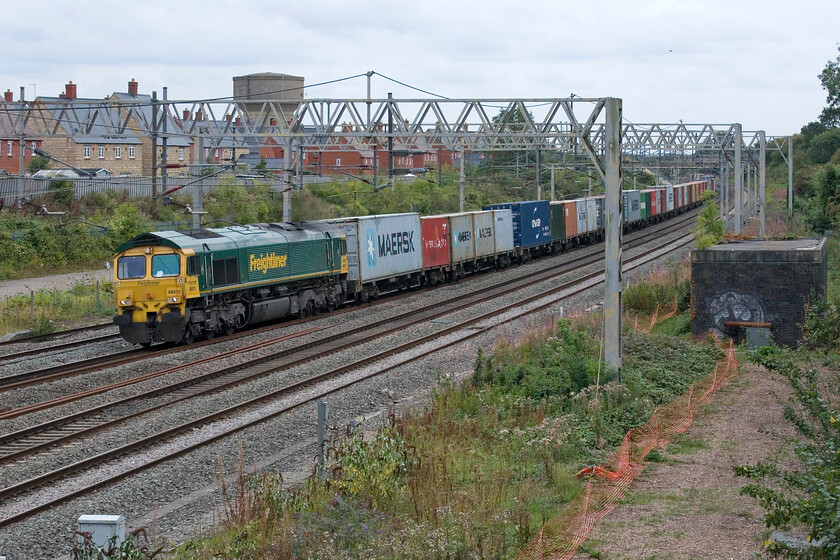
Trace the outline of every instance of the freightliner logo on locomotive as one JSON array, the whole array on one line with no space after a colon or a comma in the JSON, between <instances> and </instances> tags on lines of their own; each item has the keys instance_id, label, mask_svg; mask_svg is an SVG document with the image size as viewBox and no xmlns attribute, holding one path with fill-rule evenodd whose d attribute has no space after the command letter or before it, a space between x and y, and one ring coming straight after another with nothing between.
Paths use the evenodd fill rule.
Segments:
<instances>
[{"instance_id":1,"label":"freightliner logo on locomotive","mask_svg":"<svg viewBox=\"0 0 840 560\"><path fill-rule=\"evenodd\" d=\"M249 256L249 272L261 271L265 275L269 269L285 268L287 264L287 255L282 255L278 256L273 252L267 255L262 254L258 257L253 254Z\"/></svg>"},{"instance_id":2,"label":"freightliner logo on locomotive","mask_svg":"<svg viewBox=\"0 0 840 560\"><path fill-rule=\"evenodd\" d=\"M413 235L414 231L395 232L377 236L374 230L366 230L368 261L371 266L375 266L378 257L385 257L402 254L413 253L415 250Z\"/></svg>"}]
</instances>

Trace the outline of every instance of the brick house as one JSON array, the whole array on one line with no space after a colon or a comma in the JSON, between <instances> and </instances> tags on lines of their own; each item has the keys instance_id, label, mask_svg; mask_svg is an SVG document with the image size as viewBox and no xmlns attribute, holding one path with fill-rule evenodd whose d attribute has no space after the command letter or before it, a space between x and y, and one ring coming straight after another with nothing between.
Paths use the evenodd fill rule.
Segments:
<instances>
[{"instance_id":1,"label":"brick house","mask_svg":"<svg viewBox=\"0 0 840 560\"><path fill-rule=\"evenodd\" d=\"M10 174L26 173L27 166L35 155L33 149L42 147L43 138L32 126L27 124L24 131L24 142L26 146L24 152L23 170L19 169L20 165L20 138L15 132L14 124L20 105L13 102L12 91L8 90L4 94L4 98L0 106L0 170Z\"/></svg>"},{"instance_id":2,"label":"brick house","mask_svg":"<svg viewBox=\"0 0 840 560\"><path fill-rule=\"evenodd\" d=\"M38 97L34 103L36 114L35 122L43 134L43 151L77 168L107 168L115 175L141 175L144 169L143 144L137 133L129 128L120 133L119 127L122 115L116 106L104 105L102 99L77 98L77 85L70 81L59 97ZM85 130L76 129L77 122L89 122L93 111L98 111L98 118Z\"/></svg>"},{"instance_id":3,"label":"brick house","mask_svg":"<svg viewBox=\"0 0 840 560\"><path fill-rule=\"evenodd\" d=\"M128 92L114 92L109 98L115 109L121 114L127 125L136 135L140 139L141 169L140 174L144 176L152 176L152 135L153 125L151 101L151 95L138 94L139 84L133 78L128 84ZM188 164L191 160L191 149L193 141L182 134L182 127L170 117L167 123L167 164ZM157 150L157 164L162 163L163 141L160 137L156 140ZM167 170L169 175L185 175L189 174L188 168ZM162 123L159 123L159 132L163 131Z\"/></svg>"}]
</instances>

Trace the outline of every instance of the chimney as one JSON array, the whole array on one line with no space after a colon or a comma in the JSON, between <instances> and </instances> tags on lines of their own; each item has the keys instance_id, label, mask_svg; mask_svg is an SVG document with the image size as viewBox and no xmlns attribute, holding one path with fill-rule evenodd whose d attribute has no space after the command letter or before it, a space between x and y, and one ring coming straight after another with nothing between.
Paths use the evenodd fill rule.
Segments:
<instances>
[{"instance_id":1,"label":"chimney","mask_svg":"<svg viewBox=\"0 0 840 560\"><path fill-rule=\"evenodd\" d=\"M202 121L204 120L202 111L198 111L196 114L196 120L198 121Z\"/></svg>"},{"instance_id":2,"label":"chimney","mask_svg":"<svg viewBox=\"0 0 840 560\"><path fill-rule=\"evenodd\" d=\"M190 113L189 109L184 109L183 112L183 120L190 120Z\"/></svg>"},{"instance_id":3,"label":"chimney","mask_svg":"<svg viewBox=\"0 0 840 560\"><path fill-rule=\"evenodd\" d=\"M65 90L66 94L65 95L66 98L74 100L77 99L77 84L73 84L71 79L67 85L66 83Z\"/></svg>"},{"instance_id":4,"label":"chimney","mask_svg":"<svg viewBox=\"0 0 840 560\"><path fill-rule=\"evenodd\" d=\"M233 116L230 114L226 114L225 117L225 121L230 122L232 121Z\"/></svg>"},{"instance_id":5,"label":"chimney","mask_svg":"<svg viewBox=\"0 0 840 560\"><path fill-rule=\"evenodd\" d=\"M59 95L59 98L66 99L67 97L66 93L65 92L61 92Z\"/></svg>"},{"instance_id":6,"label":"chimney","mask_svg":"<svg viewBox=\"0 0 840 560\"><path fill-rule=\"evenodd\" d=\"M128 82L128 94L136 97L138 94L138 85L139 87L138 81L137 83L133 77L130 82Z\"/></svg>"},{"instance_id":7,"label":"chimney","mask_svg":"<svg viewBox=\"0 0 840 560\"><path fill-rule=\"evenodd\" d=\"M242 122L240 117L236 117L234 122L235 126L239 127L242 126Z\"/></svg>"},{"instance_id":8,"label":"chimney","mask_svg":"<svg viewBox=\"0 0 840 560\"><path fill-rule=\"evenodd\" d=\"M276 126L277 123L276 119L272 118L270 120L270 126Z\"/></svg>"},{"instance_id":9,"label":"chimney","mask_svg":"<svg viewBox=\"0 0 840 560\"><path fill-rule=\"evenodd\" d=\"M13 102L13 94L10 89L6 89L8 90L4 93L4 98L5 102Z\"/></svg>"}]
</instances>

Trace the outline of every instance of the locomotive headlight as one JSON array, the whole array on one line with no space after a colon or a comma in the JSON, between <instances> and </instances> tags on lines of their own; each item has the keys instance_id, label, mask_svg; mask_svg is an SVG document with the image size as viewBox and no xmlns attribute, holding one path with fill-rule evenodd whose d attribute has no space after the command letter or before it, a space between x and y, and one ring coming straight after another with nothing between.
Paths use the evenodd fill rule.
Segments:
<instances>
[{"instance_id":1,"label":"locomotive headlight","mask_svg":"<svg viewBox=\"0 0 840 560\"><path fill-rule=\"evenodd\" d=\"M148 254L150 254L152 251L151 247L146 247L145 249L145 253Z\"/></svg>"},{"instance_id":2,"label":"locomotive headlight","mask_svg":"<svg viewBox=\"0 0 840 560\"><path fill-rule=\"evenodd\" d=\"M119 283L121 282L115 282L115 287L118 288L119 288L121 284Z\"/></svg>"},{"instance_id":3,"label":"locomotive headlight","mask_svg":"<svg viewBox=\"0 0 840 560\"><path fill-rule=\"evenodd\" d=\"M167 300L168 303L177 303L179 298L176 296L174 297L168 297Z\"/></svg>"},{"instance_id":4,"label":"locomotive headlight","mask_svg":"<svg viewBox=\"0 0 840 560\"><path fill-rule=\"evenodd\" d=\"M124 306L128 305L128 300L124 299L123 299L121 300L120 301L120 305Z\"/></svg>"}]
</instances>

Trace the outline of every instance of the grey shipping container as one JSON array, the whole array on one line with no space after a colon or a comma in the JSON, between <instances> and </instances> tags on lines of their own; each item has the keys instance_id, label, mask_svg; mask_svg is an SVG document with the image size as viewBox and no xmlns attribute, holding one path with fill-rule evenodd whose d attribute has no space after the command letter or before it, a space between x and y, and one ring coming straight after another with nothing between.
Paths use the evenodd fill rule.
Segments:
<instances>
[{"instance_id":1,"label":"grey shipping container","mask_svg":"<svg viewBox=\"0 0 840 560\"><path fill-rule=\"evenodd\" d=\"M493 231L494 223L492 211L479 211L472 212L473 224L473 229L475 244L475 258L481 258L491 256L495 254L495 244Z\"/></svg>"},{"instance_id":2,"label":"grey shipping container","mask_svg":"<svg viewBox=\"0 0 840 560\"><path fill-rule=\"evenodd\" d=\"M667 211L673 211L675 207L674 192L673 186L665 186L666 194L666 207Z\"/></svg>"},{"instance_id":3,"label":"grey shipping container","mask_svg":"<svg viewBox=\"0 0 840 560\"><path fill-rule=\"evenodd\" d=\"M587 221L587 216L586 199L578 199L575 201L576 205L577 233L579 235L585 234L589 231Z\"/></svg>"},{"instance_id":4,"label":"grey shipping container","mask_svg":"<svg viewBox=\"0 0 840 560\"><path fill-rule=\"evenodd\" d=\"M378 215L324 220L340 227L347 237L348 255L348 281L359 281L363 284L379 280L420 272L422 265L422 246L419 214L413 213Z\"/></svg>"},{"instance_id":5,"label":"grey shipping container","mask_svg":"<svg viewBox=\"0 0 840 560\"><path fill-rule=\"evenodd\" d=\"M513 225L512 210L508 209L501 209L499 210L493 210L494 224L495 252L500 253L504 253L514 251Z\"/></svg>"},{"instance_id":6,"label":"grey shipping container","mask_svg":"<svg viewBox=\"0 0 840 560\"><path fill-rule=\"evenodd\" d=\"M452 264L468 261L472 261L475 257L475 246L473 232L473 221L471 213L456 213L448 215L450 226L450 256Z\"/></svg>"}]
</instances>

